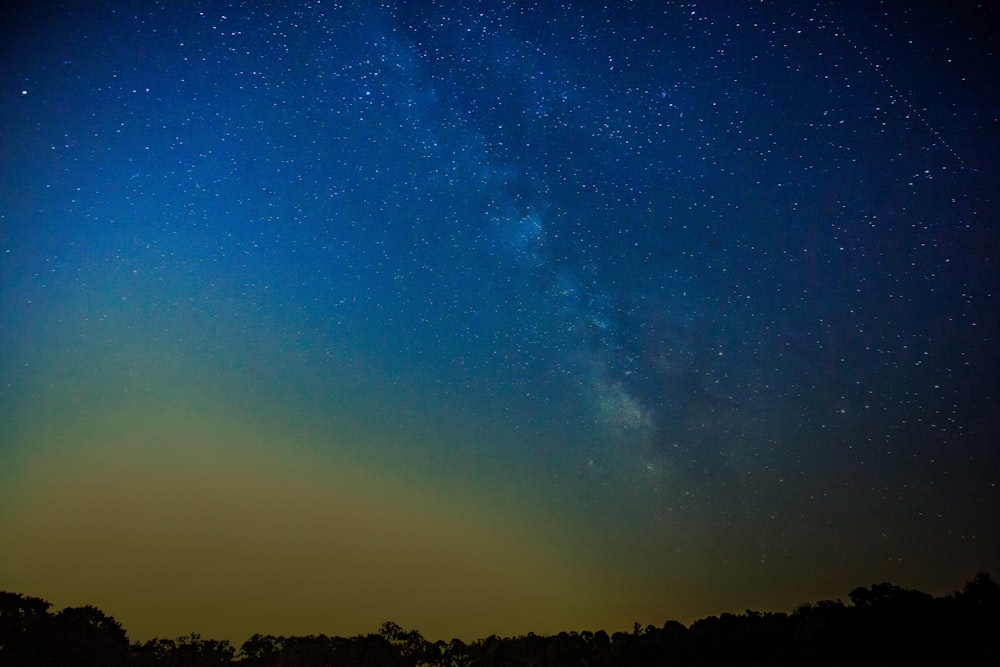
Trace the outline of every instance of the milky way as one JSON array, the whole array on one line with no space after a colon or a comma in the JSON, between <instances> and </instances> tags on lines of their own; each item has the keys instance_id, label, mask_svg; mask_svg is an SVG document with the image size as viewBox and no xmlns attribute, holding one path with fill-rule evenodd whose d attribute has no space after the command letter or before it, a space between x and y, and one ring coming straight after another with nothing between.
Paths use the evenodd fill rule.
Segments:
<instances>
[{"instance_id":1,"label":"milky way","mask_svg":"<svg viewBox=\"0 0 1000 667\"><path fill-rule=\"evenodd\" d=\"M999 565L998 355L995 38L995 10L890 6L851 13L827 4L786 6L394 3L353 9L307 1L274 8L226 3L168 6L101 2L7 10L4 55L0 284L0 526L13 542L0 557L0 587L67 604L98 604L140 638L194 632L240 640L253 632L346 634L374 630L386 617L435 637L627 627L750 607L782 609L883 579L937 593Z\"/></svg>"}]
</instances>

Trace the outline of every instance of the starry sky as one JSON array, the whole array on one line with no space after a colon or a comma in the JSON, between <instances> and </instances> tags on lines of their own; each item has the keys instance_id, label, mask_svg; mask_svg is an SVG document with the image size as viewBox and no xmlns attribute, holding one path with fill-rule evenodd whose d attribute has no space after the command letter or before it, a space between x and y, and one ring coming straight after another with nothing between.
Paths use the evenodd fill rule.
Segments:
<instances>
[{"instance_id":1,"label":"starry sky","mask_svg":"<svg viewBox=\"0 0 1000 667\"><path fill-rule=\"evenodd\" d=\"M4 10L0 99L0 570L0 586L65 606L94 604L120 621L135 640L195 633L240 642L251 634L372 633L388 618L433 640L627 627L747 609L782 610L883 580L943 595L984 569L1000 574L1000 317L997 170L1000 116L995 8L986 3L596 3L400 2L379 3L38 2Z\"/></svg>"}]
</instances>

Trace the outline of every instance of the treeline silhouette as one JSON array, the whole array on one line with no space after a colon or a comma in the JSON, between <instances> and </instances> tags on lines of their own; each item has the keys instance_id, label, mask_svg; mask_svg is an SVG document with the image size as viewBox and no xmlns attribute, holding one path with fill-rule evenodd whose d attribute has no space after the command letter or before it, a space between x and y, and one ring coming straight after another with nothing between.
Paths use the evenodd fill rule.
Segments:
<instances>
[{"instance_id":1,"label":"treeline silhouette","mask_svg":"<svg viewBox=\"0 0 1000 667\"><path fill-rule=\"evenodd\" d=\"M93 606L71 607L54 614L44 599L0 591L0 665L35 666L222 666L261 667L325 665L462 667L486 665L537 666L712 666L716 665L779 666L1000 665L1000 588L987 573L980 573L956 592L942 598L884 583L850 591L850 604L831 599L801 605L790 613L726 613L697 620L688 627L674 620L660 627L635 624L631 632L564 632L548 636L532 634L507 638L492 636L469 643L458 640L430 642L419 633L386 621L377 632L348 638L322 635L288 637L256 634L237 650L229 641L204 639L198 634L130 643L125 630L115 619Z\"/></svg>"}]
</instances>

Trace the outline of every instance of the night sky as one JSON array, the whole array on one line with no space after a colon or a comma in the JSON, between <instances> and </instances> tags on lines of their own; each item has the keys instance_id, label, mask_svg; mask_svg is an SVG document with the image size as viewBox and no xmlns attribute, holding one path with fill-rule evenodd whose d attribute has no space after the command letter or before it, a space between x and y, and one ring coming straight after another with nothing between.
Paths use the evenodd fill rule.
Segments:
<instances>
[{"instance_id":1,"label":"night sky","mask_svg":"<svg viewBox=\"0 0 1000 667\"><path fill-rule=\"evenodd\" d=\"M3 11L0 124L0 586L63 606L93 604L123 623L133 641L195 633L240 642L253 633L352 635L392 620L432 639L627 628L750 608L783 611L881 580L944 595L983 569L1000 575L1000 286L998 16L991 3L592 3L400 2L381 3L38 2Z\"/></svg>"}]
</instances>

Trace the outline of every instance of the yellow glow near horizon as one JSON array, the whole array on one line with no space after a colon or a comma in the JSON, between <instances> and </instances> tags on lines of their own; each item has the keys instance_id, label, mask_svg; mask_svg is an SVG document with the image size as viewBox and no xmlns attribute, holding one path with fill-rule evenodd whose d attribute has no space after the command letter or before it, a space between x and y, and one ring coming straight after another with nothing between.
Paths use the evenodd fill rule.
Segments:
<instances>
[{"instance_id":1,"label":"yellow glow near horizon","mask_svg":"<svg viewBox=\"0 0 1000 667\"><path fill-rule=\"evenodd\" d=\"M317 633L348 635L375 631L385 619L421 630L428 638L474 638L491 634L564 629L579 625L596 614L580 573L567 563L541 529L516 520L510 506L430 492L380 475L357 463L344 464L300 451L284 458L252 441L252 433L228 433L241 449L223 444L223 435L207 426L186 429L186 445L167 442L182 435L160 425L151 432L123 434L99 444L82 442L25 458L17 485L5 493L8 510L0 518L8 542L0 566L0 586L48 599L55 607L94 604L123 623L133 641L195 633L240 642L254 632L293 635Z\"/></svg>"}]
</instances>

